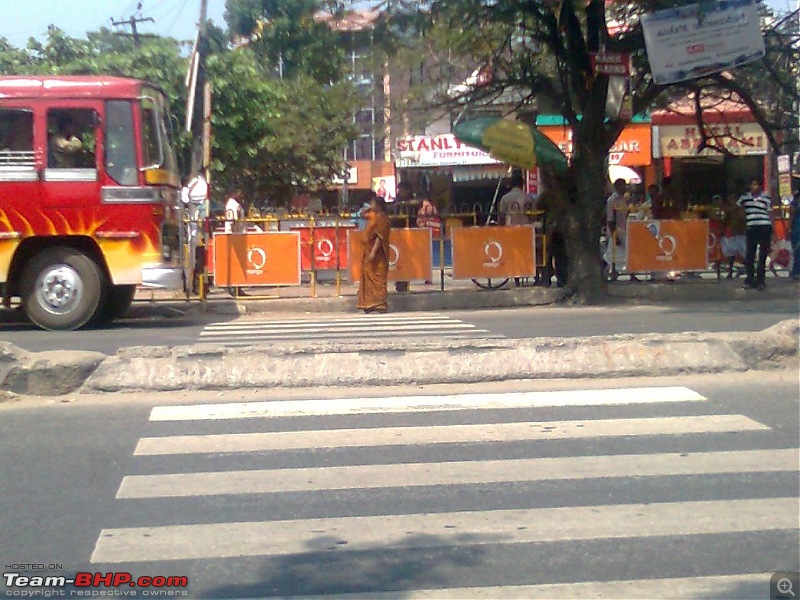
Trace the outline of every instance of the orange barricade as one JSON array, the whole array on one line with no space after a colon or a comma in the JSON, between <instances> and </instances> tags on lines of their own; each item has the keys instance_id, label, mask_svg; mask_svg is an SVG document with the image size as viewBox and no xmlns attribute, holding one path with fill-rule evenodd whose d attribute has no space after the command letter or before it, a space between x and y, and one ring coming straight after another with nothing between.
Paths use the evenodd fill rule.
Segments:
<instances>
[{"instance_id":1,"label":"orange barricade","mask_svg":"<svg viewBox=\"0 0 800 600\"><path fill-rule=\"evenodd\" d=\"M642 272L695 271L708 269L708 251L709 228L707 220L694 219L692 220L669 220L638 222L632 221L627 224L627 271L633 273Z\"/></svg>"},{"instance_id":2,"label":"orange barricade","mask_svg":"<svg viewBox=\"0 0 800 600\"><path fill-rule=\"evenodd\" d=\"M313 267L317 270L335 269L339 268L344 269L348 268L347 236L348 228L342 227L338 228L332 227L319 227L313 229L314 262ZM308 271L312 269L311 250L311 229L307 227L303 228L294 228L290 230L299 232L301 243L301 270ZM339 260L337 265L337 247L338 249Z\"/></svg>"},{"instance_id":3,"label":"orange barricade","mask_svg":"<svg viewBox=\"0 0 800 600\"><path fill-rule=\"evenodd\" d=\"M708 249L708 259L709 263L716 263L723 260L721 249L721 239L723 235L723 227L721 222L717 220L709 220Z\"/></svg>"},{"instance_id":4,"label":"orange barricade","mask_svg":"<svg viewBox=\"0 0 800 600\"><path fill-rule=\"evenodd\" d=\"M404 229L392 229L390 234L389 281L427 281L432 280L432 249L431 230L427 228L406 228ZM350 230L348 236L348 242L350 261L350 281L355 282L360 281L362 248L363 244L363 231L354 231Z\"/></svg>"},{"instance_id":5,"label":"orange barricade","mask_svg":"<svg viewBox=\"0 0 800 600\"><path fill-rule=\"evenodd\" d=\"M453 279L473 279L517 277L527 277L535 275L535 259L534 228L530 226L495 226L490 227L463 227L452 230L453 272Z\"/></svg>"},{"instance_id":6,"label":"orange barricade","mask_svg":"<svg viewBox=\"0 0 800 600\"><path fill-rule=\"evenodd\" d=\"M300 285L301 281L300 272L300 235L295 232L243 233L236 234L214 233L214 284L218 286Z\"/></svg>"}]
</instances>

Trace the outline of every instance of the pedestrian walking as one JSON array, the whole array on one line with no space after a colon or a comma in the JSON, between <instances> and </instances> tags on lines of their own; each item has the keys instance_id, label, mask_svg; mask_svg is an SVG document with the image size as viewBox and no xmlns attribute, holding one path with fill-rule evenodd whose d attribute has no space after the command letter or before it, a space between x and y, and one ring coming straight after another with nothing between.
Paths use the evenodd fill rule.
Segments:
<instances>
[{"instance_id":1,"label":"pedestrian walking","mask_svg":"<svg viewBox=\"0 0 800 600\"><path fill-rule=\"evenodd\" d=\"M377 195L373 195L370 204L370 209L366 214L368 221L364 233L364 241L362 255L360 285L359 284L357 307L366 312L386 312L388 295L387 287L390 249L389 243L390 233L390 224L386 209L385 201Z\"/></svg>"},{"instance_id":2,"label":"pedestrian walking","mask_svg":"<svg viewBox=\"0 0 800 600\"><path fill-rule=\"evenodd\" d=\"M754 178L750 181L749 191L738 198L737 205L744 207L746 222L746 255L745 259L746 277L743 287L764 290L766 286L765 281L766 259L770 252L772 233L772 224L770 212L771 206L771 199L763 193L761 180Z\"/></svg>"}]
</instances>

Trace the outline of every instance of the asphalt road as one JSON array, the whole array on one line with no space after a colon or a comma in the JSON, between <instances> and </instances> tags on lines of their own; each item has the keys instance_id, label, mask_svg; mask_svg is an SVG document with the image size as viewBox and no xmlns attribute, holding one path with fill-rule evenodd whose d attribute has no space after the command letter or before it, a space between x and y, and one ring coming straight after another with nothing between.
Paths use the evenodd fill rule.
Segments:
<instances>
[{"instance_id":1,"label":"asphalt road","mask_svg":"<svg viewBox=\"0 0 800 600\"><path fill-rule=\"evenodd\" d=\"M722 303L685 303L666 305L621 305L601 307L552 307L448 311L364 316L353 314L258 314L244 317L197 312L184 303L166 304L134 304L131 316L103 329L93 329L70 332L48 332L39 330L23 320L18 311L0 311L0 339L30 351L57 350L92 350L112 355L121 347L159 345L180 346L202 342L241 345L293 340L373 338L377 335L395 338L411 336L420 339L436 339L440 337L492 337L525 338L541 336L575 337L629 333L667 333L689 331L758 331L786 319L799 317L796 299L754 299L748 302L734 301Z\"/></svg>"},{"instance_id":2,"label":"asphalt road","mask_svg":"<svg viewBox=\"0 0 800 600\"><path fill-rule=\"evenodd\" d=\"M47 575L121 571L138 576L187 576L191 598L301 596L362 593L366 598L393 591L396 597L636 597L769 598L769 577L778 570L800 570L798 472L800 439L797 372L772 372L592 382L536 382L346 390L256 391L64 398L0 405L0 480L3 485L0 531L3 564L53 564L27 574ZM434 396L435 406L408 408L412 396ZM471 409L462 408L463 399L446 395L473 393ZM232 402L257 402L244 412ZM562 395L530 393L556 390L572 393Z\"/></svg>"}]
</instances>

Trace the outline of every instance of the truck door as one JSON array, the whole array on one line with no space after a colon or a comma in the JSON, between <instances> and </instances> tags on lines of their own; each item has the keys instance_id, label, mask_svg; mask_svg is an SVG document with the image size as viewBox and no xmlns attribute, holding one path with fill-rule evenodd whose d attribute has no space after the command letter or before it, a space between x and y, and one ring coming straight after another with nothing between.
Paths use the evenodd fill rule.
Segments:
<instances>
[{"instance_id":1,"label":"truck door","mask_svg":"<svg viewBox=\"0 0 800 600\"><path fill-rule=\"evenodd\" d=\"M6 282L9 266L14 252L24 236L30 235L31 231L39 226L36 210L40 200L40 189L38 175L44 157L34 151L34 112L32 106L22 101L5 100L0 108L0 282Z\"/></svg>"},{"instance_id":2,"label":"truck door","mask_svg":"<svg viewBox=\"0 0 800 600\"><path fill-rule=\"evenodd\" d=\"M49 106L46 112L46 167L44 171L42 191L42 203L45 208L59 209L83 207L87 207L99 204L103 153L103 144L101 123L103 116L103 105L101 101L87 102L78 102L73 101L56 106Z\"/></svg>"}]
</instances>

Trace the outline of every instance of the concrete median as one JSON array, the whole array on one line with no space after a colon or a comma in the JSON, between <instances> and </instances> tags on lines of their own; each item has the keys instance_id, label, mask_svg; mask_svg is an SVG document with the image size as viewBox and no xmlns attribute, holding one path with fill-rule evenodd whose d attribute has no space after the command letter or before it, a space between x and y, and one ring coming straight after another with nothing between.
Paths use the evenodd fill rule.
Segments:
<instances>
[{"instance_id":1,"label":"concrete median","mask_svg":"<svg viewBox=\"0 0 800 600\"><path fill-rule=\"evenodd\" d=\"M76 392L96 392L169 391L187 389L290 388L294 387L458 383L517 379L600 378L631 376L661 376L783 368L797 364L800 321L790 320L759 332L711 334L701 333L626 335L580 338L539 338L520 340L492 340L402 341L295 343L236 349L205 345L185 347L143 347L126 349L111 357L89 352L29 353L4 345L0 350L2 391L43 396Z\"/></svg>"}]
</instances>

